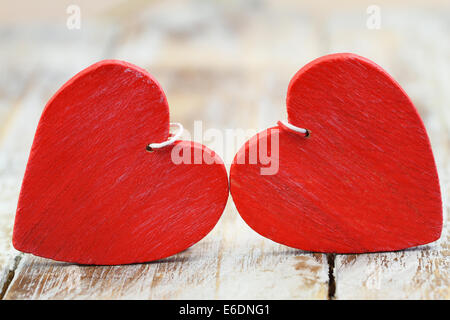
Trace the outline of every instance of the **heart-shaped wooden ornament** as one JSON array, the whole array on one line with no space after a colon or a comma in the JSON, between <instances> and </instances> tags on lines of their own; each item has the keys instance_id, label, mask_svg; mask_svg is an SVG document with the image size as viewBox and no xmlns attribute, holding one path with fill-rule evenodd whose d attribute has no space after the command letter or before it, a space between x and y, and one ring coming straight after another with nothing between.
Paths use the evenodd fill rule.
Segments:
<instances>
[{"instance_id":1,"label":"heart-shaped wooden ornament","mask_svg":"<svg viewBox=\"0 0 450 320\"><path fill-rule=\"evenodd\" d=\"M200 240L211 231L221 216L228 197L228 182L226 170L221 159L205 146L187 141L178 141L173 145L149 153L146 149L147 144L165 141L169 135L169 110L165 95L157 81L144 70L128 63L114 60L105 60L91 66L70 79L51 99L46 106L39 123L30 154L20 194L14 227L13 240L14 247L21 251L56 260L84 264L124 264L150 261L164 258L186 249ZM214 160L212 164L188 162L176 164L172 158L172 149L177 146L194 154L206 154Z\"/></svg>"},{"instance_id":2,"label":"heart-shaped wooden ornament","mask_svg":"<svg viewBox=\"0 0 450 320\"><path fill-rule=\"evenodd\" d=\"M313 61L301 69L291 80L287 95L287 108L289 124L310 130L310 137L279 127L267 129L248 141L237 154L231 167L230 178L231 193L239 213L249 226L262 235L277 242L299 249L320 252L355 253L398 250L432 242L440 237L442 226L442 204L437 172L427 133L414 105L396 81L379 66L365 58L352 54L332 54ZM259 150L258 161L251 161L254 150ZM269 150L264 162L259 158Z\"/></svg>"}]
</instances>

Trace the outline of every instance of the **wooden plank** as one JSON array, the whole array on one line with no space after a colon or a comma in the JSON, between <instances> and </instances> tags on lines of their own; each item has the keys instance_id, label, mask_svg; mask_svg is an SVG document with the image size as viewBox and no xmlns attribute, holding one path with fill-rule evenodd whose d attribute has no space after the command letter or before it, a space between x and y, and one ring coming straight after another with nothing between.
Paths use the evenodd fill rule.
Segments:
<instances>
[{"instance_id":1,"label":"wooden plank","mask_svg":"<svg viewBox=\"0 0 450 320\"><path fill-rule=\"evenodd\" d=\"M25 81L20 81L15 86L11 86L6 79L0 79L0 87L7 89L0 96L1 105L0 108L0 177L3 177L0 181L0 275L4 274L4 269L9 259L9 255L11 246L10 241L11 236L10 231L10 213L13 209L15 199L14 190L15 184L14 175L11 171L11 161L10 156L7 151L12 146L4 146L8 143L7 140L12 140L9 134L9 130L17 120L18 113L23 101L23 97L27 96L32 85L31 75L27 75L31 78L25 83ZM0 289L2 282L0 279Z\"/></svg>"},{"instance_id":2,"label":"wooden plank","mask_svg":"<svg viewBox=\"0 0 450 320\"><path fill-rule=\"evenodd\" d=\"M336 293L336 299L450 299L450 291L448 254L449 248L447 235L441 244L422 247L397 253L381 253L357 256L353 255L343 256L338 256L336 260L336 282L337 286Z\"/></svg>"},{"instance_id":3,"label":"wooden plank","mask_svg":"<svg viewBox=\"0 0 450 320\"><path fill-rule=\"evenodd\" d=\"M202 242L179 254L155 263L138 264L119 266L81 266L57 262L26 255L19 265L14 279L4 299L146 299L157 298L161 299L170 298L205 298L214 290L217 248L217 242L213 233L202 241Z\"/></svg>"},{"instance_id":4,"label":"wooden plank","mask_svg":"<svg viewBox=\"0 0 450 320\"><path fill-rule=\"evenodd\" d=\"M19 106L14 106L13 116L9 119L10 123L4 123L11 128L5 133L5 137L0 146L0 173L1 181L0 204L0 258L1 278L0 283L1 295L6 284L10 279L12 270L16 267L17 257L18 253L12 248L11 240L12 234L12 225L18 196L20 189L21 178L24 172L27 159L27 155L34 135L34 130L37 124L37 120L40 113L40 108L36 108L36 102L40 99L34 85L32 85L33 89L28 92L24 92L24 97Z\"/></svg>"},{"instance_id":5,"label":"wooden plank","mask_svg":"<svg viewBox=\"0 0 450 320\"><path fill-rule=\"evenodd\" d=\"M216 298L225 299L328 299L328 267L325 255L308 253L278 244L263 237L251 230L238 215L233 204L231 214L223 218L222 234L224 238L219 258Z\"/></svg>"},{"instance_id":6,"label":"wooden plank","mask_svg":"<svg viewBox=\"0 0 450 320\"><path fill-rule=\"evenodd\" d=\"M324 256L319 254L314 255L278 245L253 233L236 214L234 207L229 205L226 213L213 232L200 242L184 252L158 262L120 266L81 266L56 262L27 255L22 259L16 271L16 275L4 299L209 299L213 298L220 299L287 298L327 299L328 286L328 269Z\"/></svg>"},{"instance_id":7,"label":"wooden plank","mask_svg":"<svg viewBox=\"0 0 450 320\"><path fill-rule=\"evenodd\" d=\"M398 252L352 255L336 255L334 273L336 285L335 299L450 299L449 252L450 245L449 230L449 209L448 205L450 173L450 114L447 106L450 104L450 96L447 89L450 84L447 71L450 67L448 60L450 52L450 44L445 35L450 31L444 17L432 12L428 13L416 9L405 12L398 10L387 10L382 6L382 24L380 30L364 30L364 21L349 20L347 15L336 15L330 23L330 46L332 51L352 50L375 60L396 78L412 98L423 119L429 134L439 173L444 205L444 229L440 240L432 244Z\"/></svg>"}]
</instances>

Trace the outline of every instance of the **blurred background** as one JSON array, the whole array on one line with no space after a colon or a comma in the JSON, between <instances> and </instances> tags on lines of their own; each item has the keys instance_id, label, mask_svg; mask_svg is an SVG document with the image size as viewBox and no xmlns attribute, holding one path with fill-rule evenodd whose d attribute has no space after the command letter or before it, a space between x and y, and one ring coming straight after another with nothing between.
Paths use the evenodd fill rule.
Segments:
<instances>
[{"instance_id":1,"label":"blurred background","mask_svg":"<svg viewBox=\"0 0 450 320\"><path fill-rule=\"evenodd\" d=\"M449 0L379 1L369 0L334 1L254 0L244 1L228 0L154 1L132 0L11 1L1 0L0 6L0 269L4 268L13 251L10 244L11 230L21 182L36 126L45 103L74 74L102 59L122 59L146 69L160 82L168 98L172 121L181 122L192 133L195 120L203 120L203 129L214 128L224 130L235 128L260 130L275 124L277 120L286 118L285 97L289 80L303 65L322 55L338 52L353 52L373 60L385 69L402 85L417 107L429 132L443 187L448 187L450 172L450 4ZM226 149L223 156L228 163L238 149L237 145L234 150ZM444 201L449 197L445 190Z\"/></svg>"}]
</instances>

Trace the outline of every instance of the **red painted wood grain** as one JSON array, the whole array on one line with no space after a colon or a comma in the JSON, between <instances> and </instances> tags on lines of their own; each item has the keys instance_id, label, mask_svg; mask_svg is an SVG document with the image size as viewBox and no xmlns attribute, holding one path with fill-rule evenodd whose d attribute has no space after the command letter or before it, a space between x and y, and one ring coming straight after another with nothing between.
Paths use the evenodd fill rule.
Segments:
<instances>
[{"instance_id":1,"label":"red painted wood grain","mask_svg":"<svg viewBox=\"0 0 450 320\"><path fill-rule=\"evenodd\" d=\"M290 83L286 99L289 122L296 126L310 129L310 138L276 127L265 130L245 144L237 154L230 173L230 185L232 197L239 212L248 225L260 234L274 241L299 249L321 252L354 253L399 250L432 242L440 237L442 226L442 204L437 172L429 140L423 124L411 100L395 80L380 67L368 59L352 54L343 53L325 56L313 61L298 71ZM255 164L238 164L236 159L249 156L249 151L260 146L264 138L270 139L279 133L279 169L276 175L260 175L260 169L267 166L259 162Z\"/></svg>"},{"instance_id":2,"label":"red painted wood grain","mask_svg":"<svg viewBox=\"0 0 450 320\"><path fill-rule=\"evenodd\" d=\"M156 80L144 70L128 63L114 60L104 60L85 69L70 80L53 96L46 106L39 123L30 154L19 198L13 234L13 246L21 251L56 260L86 264L121 264L151 261L170 256L187 248L199 241L214 227L222 213L228 197L228 182L226 170L221 159L205 146L187 141L175 142L185 145L186 150L205 152L217 161L213 164L174 164L171 159L172 146L150 152L145 151L148 143L166 141L169 134L169 109L165 95Z\"/></svg>"}]
</instances>

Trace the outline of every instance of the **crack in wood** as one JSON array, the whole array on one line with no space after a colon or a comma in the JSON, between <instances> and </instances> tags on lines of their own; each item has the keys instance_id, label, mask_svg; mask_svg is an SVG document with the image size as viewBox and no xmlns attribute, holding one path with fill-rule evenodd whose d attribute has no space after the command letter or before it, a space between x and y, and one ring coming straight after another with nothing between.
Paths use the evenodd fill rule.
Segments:
<instances>
[{"instance_id":1,"label":"crack in wood","mask_svg":"<svg viewBox=\"0 0 450 320\"><path fill-rule=\"evenodd\" d=\"M336 280L334 274L335 264L335 260L336 254L332 253L331 254L327 254L328 272L328 276L329 280L328 285L328 300L333 300L335 299L336 285Z\"/></svg>"},{"instance_id":2,"label":"crack in wood","mask_svg":"<svg viewBox=\"0 0 450 320\"><path fill-rule=\"evenodd\" d=\"M0 291L0 300L4 300L3 299L7 291L15 276L15 273L18 266L22 258L22 256L21 255L17 255L14 259L14 262L12 268L10 268L7 272L6 279Z\"/></svg>"}]
</instances>

